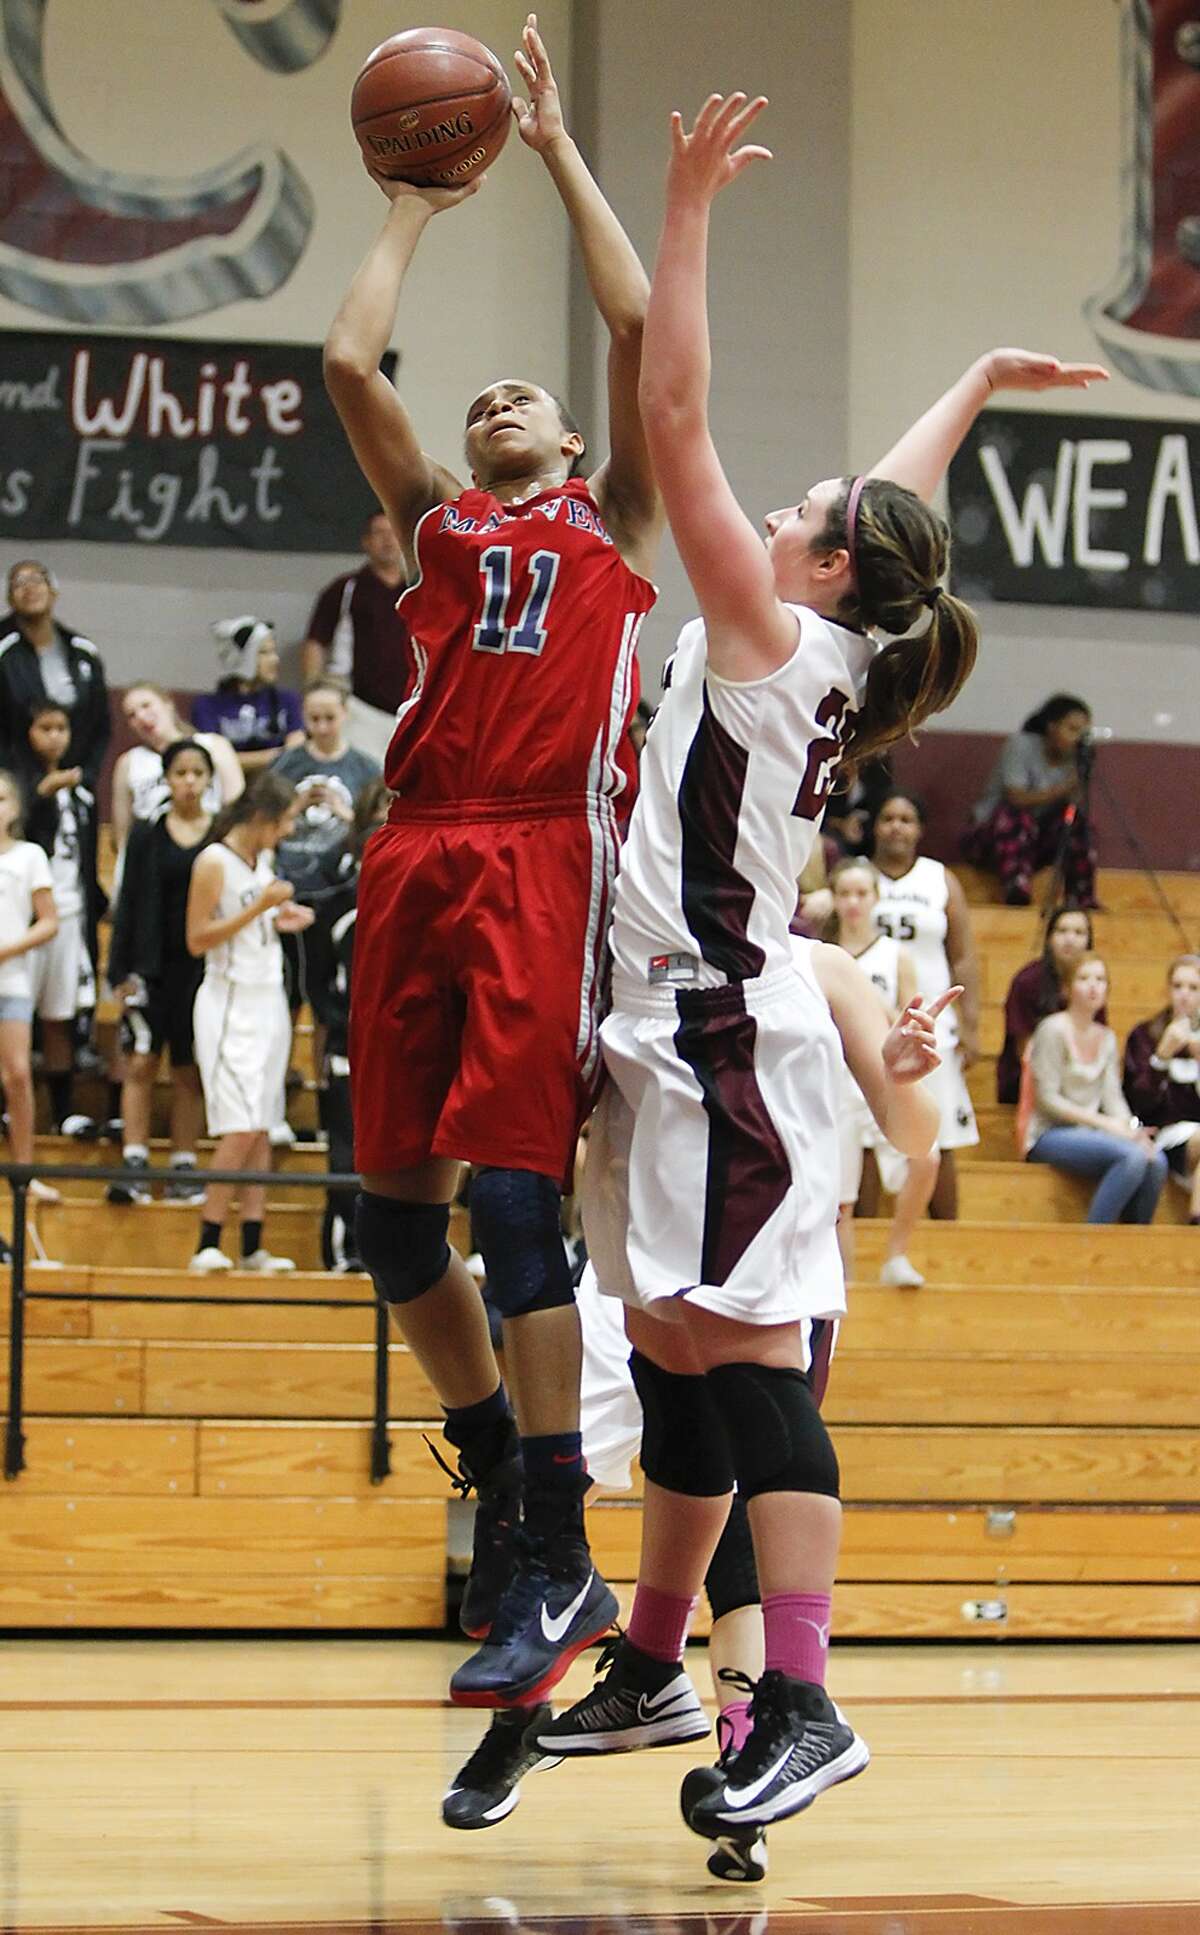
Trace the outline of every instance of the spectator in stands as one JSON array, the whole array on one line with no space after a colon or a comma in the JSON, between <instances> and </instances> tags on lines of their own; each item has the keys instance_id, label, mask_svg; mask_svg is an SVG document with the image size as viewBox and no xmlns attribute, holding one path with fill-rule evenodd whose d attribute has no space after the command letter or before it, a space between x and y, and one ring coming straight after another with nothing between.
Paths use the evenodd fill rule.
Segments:
<instances>
[{"instance_id":1,"label":"spectator in stands","mask_svg":"<svg viewBox=\"0 0 1200 1935\"><path fill-rule=\"evenodd\" d=\"M395 606L405 587L401 546L385 513L377 509L368 520L360 540L368 562L357 571L336 577L317 597L302 650L302 670L306 683L320 676L336 676L350 688L348 732L349 743L382 765L409 677L408 631Z\"/></svg>"},{"instance_id":2,"label":"spectator in stands","mask_svg":"<svg viewBox=\"0 0 1200 1935\"><path fill-rule=\"evenodd\" d=\"M313 912L294 901L291 884L273 873L273 852L291 830L295 794L289 782L264 772L217 818L212 839L192 869L186 918L188 952L206 963L194 1010L194 1036L210 1134L217 1138L213 1167L228 1170L266 1170L269 1160L269 1131L283 1119L284 1085L292 1032L284 990L281 933L302 931L313 924ZM264 1185L238 1187L241 1224L241 1269L271 1274L295 1269L294 1261L263 1248ZM220 1244L235 1185L208 1186L192 1271L210 1273L236 1267Z\"/></svg>"},{"instance_id":3,"label":"spectator in stands","mask_svg":"<svg viewBox=\"0 0 1200 1935\"><path fill-rule=\"evenodd\" d=\"M138 742L119 757L114 768L112 792L112 829L119 852L124 846L134 820L153 820L170 802L170 790L163 772L163 752L169 747L190 735L207 751L213 775L204 795L205 810L212 816L236 799L245 786L244 774L229 741L217 732L190 733L169 693L156 684L142 682L127 689L122 702L123 716Z\"/></svg>"},{"instance_id":4,"label":"spectator in stands","mask_svg":"<svg viewBox=\"0 0 1200 1935\"><path fill-rule=\"evenodd\" d=\"M230 743L247 779L273 763L282 749L303 744L304 730L299 694L278 685L280 658L274 631L266 621L250 616L218 621L212 626L223 675L214 693L199 696L193 703L192 716L196 731L218 733Z\"/></svg>"},{"instance_id":5,"label":"spectator in stands","mask_svg":"<svg viewBox=\"0 0 1200 1935\"><path fill-rule=\"evenodd\" d=\"M1130 1107L1155 1133L1155 1141L1177 1181L1190 1190L1189 1222L1200 1225L1200 955L1186 954L1173 961L1168 975L1168 1005L1132 1030L1127 1043L1124 1064L1124 1093Z\"/></svg>"},{"instance_id":6,"label":"spectator in stands","mask_svg":"<svg viewBox=\"0 0 1200 1935\"><path fill-rule=\"evenodd\" d=\"M41 1026L43 1061L55 1130L86 1138L98 1132L92 1119L74 1114L71 1103L77 1017L95 1010L99 919L108 906L97 878L97 816L94 796L84 783L80 767L65 765L72 735L67 710L56 700L37 703L27 733L26 758L21 768L25 805L23 818L28 837L42 848L49 861L58 926L56 937L30 957L34 1010Z\"/></svg>"},{"instance_id":7,"label":"spectator in stands","mask_svg":"<svg viewBox=\"0 0 1200 1935\"><path fill-rule=\"evenodd\" d=\"M843 1090L838 1106L841 1177L838 1238L847 1278L853 1274L854 1254L853 1218L862 1178L864 1150L872 1148L883 1186L896 1200L880 1282L893 1287L921 1288L924 1280L906 1255L914 1229L927 1210L937 1179L941 1155L935 1150L925 1157L906 1159L885 1140L857 1084L843 1066ZM869 860L851 857L841 861L829 876L833 911L824 937L852 955L875 988L892 1024L918 992L916 966L909 951L877 927L875 918L879 895L879 877Z\"/></svg>"},{"instance_id":8,"label":"spectator in stands","mask_svg":"<svg viewBox=\"0 0 1200 1935\"><path fill-rule=\"evenodd\" d=\"M1020 1144L1027 1160L1046 1163L1070 1173L1099 1179L1087 1216L1088 1223L1150 1223L1167 1173L1167 1157L1156 1149L1153 1132L1143 1127L1128 1107L1122 1093L1117 1038L1098 1018L1108 998L1108 972L1102 959L1087 953L1074 966L1066 1008L1041 1020L1033 1033L1028 1054L1028 1096L1019 1121Z\"/></svg>"},{"instance_id":9,"label":"spectator in stands","mask_svg":"<svg viewBox=\"0 0 1200 1935\"><path fill-rule=\"evenodd\" d=\"M385 820L392 796L382 778L374 778L356 797L352 824L339 852L325 854L325 889L312 897L317 919L307 939L308 991L320 1046L317 1061L321 1123L328 1141L328 1167L335 1173L354 1173L348 1051L349 1000L359 871L363 849L371 833ZM322 1235L323 1265L332 1271L361 1270L355 1238L355 1189L328 1192Z\"/></svg>"},{"instance_id":10,"label":"spectator in stands","mask_svg":"<svg viewBox=\"0 0 1200 1935\"><path fill-rule=\"evenodd\" d=\"M382 776L379 762L348 743L348 690L340 680L320 676L306 686L303 698L304 743L289 748L277 758L272 770L295 786L297 810L294 829L278 849L277 862L301 901L328 883L327 859L344 848L354 816L355 800L368 784Z\"/></svg>"},{"instance_id":11,"label":"spectator in stands","mask_svg":"<svg viewBox=\"0 0 1200 1935\"><path fill-rule=\"evenodd\" d=\"M152 819L137 819L130 833L114 916L108 970L114 993L122 1004L122 1042L127 1060L121 1100L124 1164L132 1170L148 1168L153 1091L163 1050L169 1048L171 1068L171 1179L164 1190L166 1200L191 1200L203 1192L196 1175L196 1148L204 1126L204 1110L193 1040L193 1011L204 964L189 953L186 938L186 912L192 870L212 828L213 816L207 804L215 772L208 748L195 740L182 738L164 750L162 762L169 803ZM150 1190L135 1179L110 1185L108 1202L125 1205L150 1201Z\"/></svg>"},{"instance_id":12,"label":"spectator in stands","mask_svg":"<svg viewBox=\"0 0 1200 1935\"><path fill-rule=\"evenodd\" d=\"M1091 918L1085 910L1060 905L1051 915L1046 928L1042 955L1023 966L1012 979L1005 1000L1005 1037L997 1063L997 1101L1011 1105L1019 1100L1022 1061L1027 1043L1040 1019L1065 1007L1075 964L1095 947ZM1100 1012L1099 1021L1106 1022L1107 1012Z\"/></svg>"},{"instance_id":13,"label":"spectator in stands","mask_svg":"<svg viewBox=\"0 0 1200 1935\"><path fill-rule=\"evenodd\" d=\"M838 773L828 798L822 830L824 836L832 840L842 855L866 855L870 852L874 821L882 803L894 790L890 761L885 757L864 761L848 778L844 770Z\"/></svg>"},{"instance_id":14,"label":"spectator in stands","mask_svg":"<svg viewBox=\"0 0 1200 1935\"><path fill-rule=\"evenodd\" d=\"M926 1081L941 1111L938 1144L942 1157L930 1210L935 1217L953 1219L957 1214L956 1149L977 1144L979 1137L965 1073L979 1056L979 969L967 903L961 884L944 864L920 853L926 820L923 803L901 789L894 789L880 805L874 824L872 858L879 877L880 899L874 915L877 927L909 949L915 964L920 992L926 1003L957 983L965 989L959 1004L943 1009L935 1027L941 1064Z\"/></svg>"},{"instance_id":15,"label":"spectator in stands","mask_svg":"<svg viewBox=\"0 0 1200 1935\"><path fill-rule=\"evenodd\" d=\"M37 707L52 698L65 709L72 727L67 765L81 769L82 782L95 798L99 776L111 734L108 697L102 660L93 641L56 621L57 583L50 569L34 560L22 560L11 567L7 584L11 610L0 621L0 763L19 766L26 753L28 727Z\"/></svg>"},{"instance_id":16,"label":"spectator in stands","mask_svg":"<svg viewBox=\"0 0 1200 1935\"><path fill-rule=\"evenodd\" d=\"M973 824L963 841L964 856L976 865L997 872L1005 903L1022 907L1031 903L1033 874L1038 868L1058 862L1061 876L1061 897L1078 907L1095 908L1095 858L1090 821L1080 802L1081 784L1080 754L1092 724L1088 705L1074 694L1058 693L1046 700L1007 741L973 813Z\"/></svg>"},{"instance_id":17,"label":"spectator in stands","mask_svg":"<svg viewBox=\"0 0 1200 1935\"><path fill-rule=\"evenodd\" d=\"M34 1110L31 1055L33 1004L30 955L53 941L57 930L50 866L42 847L21 838L21 792L14 774L0 770L0 1080L8 1115L10 1156L17 1163L31 1163L34 1158ZM59 1192L35 1178L29 1185L29 1197L42 1202L59 1202Z\"/></svg>"}]
</instances>

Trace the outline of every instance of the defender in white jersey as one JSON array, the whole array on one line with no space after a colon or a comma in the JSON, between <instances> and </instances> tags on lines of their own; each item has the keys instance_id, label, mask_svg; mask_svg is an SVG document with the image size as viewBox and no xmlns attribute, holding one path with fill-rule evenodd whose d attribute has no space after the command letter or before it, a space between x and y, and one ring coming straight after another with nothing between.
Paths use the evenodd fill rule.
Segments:
<instances>
[{"instance_id":1,"label":"defender in white jersey","mask_svg":"<svg viewBox=\"0 0 1200 1935\"><path fill-rule=\"evenodd\" d=\"M908 1249L915 1226L926 1211L937 1177L940 1159L936 1149L922 1157L905 1158L884 1138L858 1085L844 1066L839 1104L840 1176L838 1237L847 1278L852 1275L854 1262L854 1212L860 1190L865 1149L872 1150L881 1184L896 1201L879 1281L893 1287L920 1288L924 1280L909 1258ZM880 880L869 860L851 857L838 863L829 879L834 909L826 935L855 959L880 998L892 1021L918 993L918 979L911 953L875 927ZM940 1068L928 1078L931 1090L940 1078Z\"/></svg>"},{"instance_id":2,"label":"defender in white jersey","mask_svg":"<svg viewBox=\"0 0 1200 1935\"><path fill-rule=\"evenodd\" d=\"M944 1157L932 1201L934 1215L952 1218L957 1215L957 1190L953 1150L978 1144L979 1136L965 1073L978 1057L979 971L968 908L961 884L944 864L918 852L924 825L923 805L898 789L884 799L877 814L873 834L873 859L879 877L880 899L875 918L879 930L902 943L912 953L922 994L932 998L956 981L965 988L960 1011L946 1010L939 1024L940 1069L935 1081L940 1117L938 1145Z\"/></svg>"},{"instance_id":3,"label":"defender in white jersey","mask_svg":"<svg viewBox=\"0 0 1200 1935\"><path fill-rule=\"evenodd\" d=\"M600 1036L609 1075L587 1173L585 1225L600 1275L626 1299L632 1370L643 1406L644 1554L630 1623L601 1688L534 1736L548 1752L597 1752L606 1738L660 1740L669 1710L687 1715L680 1662L690 1608L736 1488L747 1499L763 1596L766 1669L755 1693L753 1731L703 1795L688 1799L688 1824L710 1839L790 1815L866 1766L867 1751L823 1691L830 1599L840 1527L836 1458L804 1380L804 1317L842 1303L834 1230L836 1037L825 1000L847 1002L850 1064L897 1147L923 1154L933 1141L933 1104L910 1083L934 1063L932 1016L911 1008L893 1030L846 955L822 948L795 969L788 932L798 874L840 759L873 754L952 701L971 669L979 635L971 611L943 589L949 533L925 501L993 388L1087 380L1049 359L999 351L973 367L867 477L829 479L766 520L765 544L737 506L709 434L705 278L711 201L761 150L735 145L764 104L711 96L688 135L674 115L666 215L644 333L640 414L677 545L702 611L702 625L686 627L646 753L613 914L614 1009Z\"/></svg>"},{"instance_id":4,"label":"defender in white jersey","mask_svg":"<svg viewBox=\"0 0 1200 1935\"><path fill-rule=\"evenodd\" d=\"M256 779L216 823L214 843L203 851L192 870L187 909L188 952L205 957L205 973L194 1004L194 1041L210 1132L217 1139L213 1168L263 1170L269 1166L268 1129L281 1118L291 1027L284 986L281 932L299 932L313 923L313 910L295 904L290 883L275 878L271 856L294 822L294 787L268 771ZM190 1267L202 1273L235 1267L220 1245L233 1185L210 1185L203 1207L199 1243ZM262 1246L263 1185L240 1189L242 1268L271 1272L295 1268L289 1259L273 1256Z\"/></svg>"}]
</instances>

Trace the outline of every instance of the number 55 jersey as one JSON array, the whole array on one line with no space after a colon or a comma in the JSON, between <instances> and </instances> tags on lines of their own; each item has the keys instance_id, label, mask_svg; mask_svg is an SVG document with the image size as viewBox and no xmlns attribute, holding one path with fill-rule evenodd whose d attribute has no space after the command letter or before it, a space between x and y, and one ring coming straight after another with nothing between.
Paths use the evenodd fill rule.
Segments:
<instances>
[{"instance_id":1,"label":"number 55 jersey","mask_svg":"<svg viewBox=\"0 0 1200 1935\"><path fill-rule=\"evenodd\" d=\"M627 730L638 696L636 640L656 590L623 562L584 480L574 479L514 506L473 488L425 513L415 536L419 578L400 600L414 659L410 689L399 710L384 775L395 796L388 823L368 843L361 878L351 1013L351 1063L358 1168L370 1172L412 1167L432 1154L564 1177L573 1159L577 1128L590 1107L598 1070L599 990L619 837L636 789L636 760Z\"/></svg>"}]
</instances>

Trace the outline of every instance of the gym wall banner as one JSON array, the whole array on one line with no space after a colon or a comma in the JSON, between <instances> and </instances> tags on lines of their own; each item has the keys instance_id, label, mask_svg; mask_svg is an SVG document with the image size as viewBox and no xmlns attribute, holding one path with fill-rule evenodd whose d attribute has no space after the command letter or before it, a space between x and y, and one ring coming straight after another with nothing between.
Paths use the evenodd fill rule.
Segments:
<instances>
[{"instance_id":1,"label":"gym wall banner","mask_svg":"<svg viewBox=\"0 0 1200 1935\"><path fill-rule=\"evenodd\" d=\"M1200 423L988 409L980 416L950 467L950 515L955 534L954 587L963 597L994 601L1200 612Z\"/></svg>"},{"instance_id":2,"label":"gym wall banner","mask_svg":"<svg viewBox=\"0 0 1200 1935\"><path fill-rule=\"evenodd\" d=\"M356 464L324 387L319 346L199 342L87 334L0 332L0 546L44 538L281 552L353 552L375 501ZM389 351L381 366L390 380L397 358Z\"/></svg>"}]
</instances>

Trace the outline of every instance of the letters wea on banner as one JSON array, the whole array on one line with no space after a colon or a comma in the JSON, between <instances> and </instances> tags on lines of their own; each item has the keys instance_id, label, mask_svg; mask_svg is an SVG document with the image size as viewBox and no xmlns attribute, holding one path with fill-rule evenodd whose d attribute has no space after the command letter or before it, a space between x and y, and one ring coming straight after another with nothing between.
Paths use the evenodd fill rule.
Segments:
<instances>
[{"instance_id":1,"label":"letters wea on banner","mask_svg":"<svg viewBox=\"0 0 1200 1935\"><path fill-rule=\"evenodd\" d=\"M992 410L980 416L951 466L949 484L955 551L954 588L969 599L1195 612L1200 609L1200 526L1197 503L1200 468L1200 423Z\"/></svg>"},{"instance_id":2,"label":"letters wea on banner","mask_svg":"<svg viewBox=\"0 0 1200 1935\"><path fill-rule=\"evenodd\" d=\"M0 332L0 542L54 539L293 552L352 552L375 502L358 469L324 387L320 349L312 346L222 344L90 335ZM390 379L396 359L390 352L382 366Z\"/></svg>"}]
</instances>

